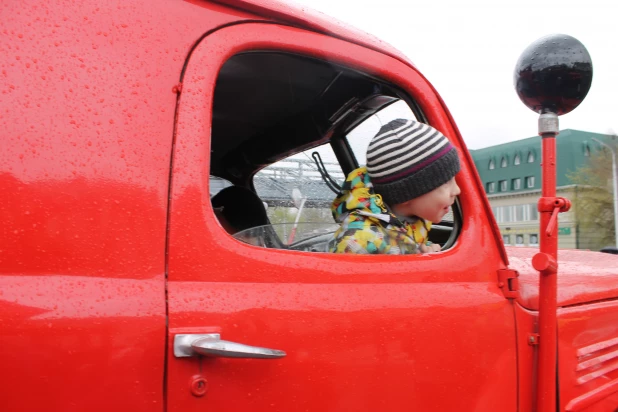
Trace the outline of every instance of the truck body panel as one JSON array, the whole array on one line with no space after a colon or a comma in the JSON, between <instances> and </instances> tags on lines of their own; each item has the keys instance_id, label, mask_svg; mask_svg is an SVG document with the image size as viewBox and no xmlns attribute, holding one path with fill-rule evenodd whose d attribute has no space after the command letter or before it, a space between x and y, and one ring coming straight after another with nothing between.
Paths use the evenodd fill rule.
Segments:
<instances>
[{"instance_id":1,"label":"truck body panel","mask_svg":"<svg viewBox=\"0 0 618 412\"><path fill-rule=\"evenodd\" d=\"M379 40L316 13L275 1L86 1L58 2L5 2L0 5L0 123L5 133L0 141L1 234L0 245L0 343L3 349L0 401L3 410L109 411L224 410L426 410L533 411L536 352L534 337L538 315L538 275L529 264L534 250L504 247L480 179L453 118L436 90L403 54ZM413 105L416 113L447 136L461 155L458 237L444 253L422 256L349 256L260 248L239 242L225 232L212 210L209 178L213 168L217 82L225 63L235 56L255 53L284 55L321 64L397 96ZM589 252L561 250L559 282L559 366L561 410L615 410L618 274L616 257ZM285 350L286 357L274 360L174 356L175 335L217 333L225 340ZM509 268L519 272L519 287L506 295L498 271ZM258 158L262 166L305 148L304 142L273 158ZM313 143L326 143L335 129L335 123ZM236 98L250 101L253 90L241 90ZM328 115L351 109L343 102ZM253 176L239 172L238 183Z\"/></svg>"},{"instance_id":2,"label":"truck body panel","mask_svg":"<svg viewBox=\"0 0 618 412\"><path fill-rule=\"evenodd\" d=\"M618 299L618 269L615 255L599 253L582 250L559 250L559 266L557 307L575 306L591 302L609 301ZM518 300L522 306L532 310L538 310L538 273L532 266L532 257L539 251L533 248L507 247L510 263L509 267L517 271L519 275L519 295Z\"/></svg>"}]
</instances>

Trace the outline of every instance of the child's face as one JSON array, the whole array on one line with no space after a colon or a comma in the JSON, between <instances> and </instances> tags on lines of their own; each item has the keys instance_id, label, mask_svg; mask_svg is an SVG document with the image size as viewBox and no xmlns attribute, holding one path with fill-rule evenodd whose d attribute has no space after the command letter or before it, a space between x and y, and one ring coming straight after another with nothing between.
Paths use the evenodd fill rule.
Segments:
<instances>
[{"instance_id":1,"label":"child's face","mask_svg":"<svg viewBox=\"0 0 618 412\"><path fill-rule=\"evenodd\" d=\"M450 207L454 202L456 197L461 191L454 178L441 186L421 196L403 203L397 204L392 207L393 212L397 215L410 217L415 216L431 222L440 222L444 216L448 213Z\"/></svg>"}]
</instances>

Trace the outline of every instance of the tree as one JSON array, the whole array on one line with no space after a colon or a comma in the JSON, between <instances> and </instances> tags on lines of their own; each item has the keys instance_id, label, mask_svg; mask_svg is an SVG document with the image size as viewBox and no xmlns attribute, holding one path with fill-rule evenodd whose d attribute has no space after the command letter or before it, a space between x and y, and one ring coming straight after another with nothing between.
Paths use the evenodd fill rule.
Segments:
<instances>
[{"instance_id":1,"label":"tree","mask_svg":"<svg viewBox=\"0 0 618 412\"><path fill-rule=\"evenodd\" d=\"M591 151L587 163L566 176L576 185L573 207L577 222L578 240L578 248L594 250L598 250L605 246L614 245L615 241L614 228L614 217L612 167L612 155L610 150L599 145L600 149ZM618 152L615 136L606 142Z\"/></svg>"}]
</instances>

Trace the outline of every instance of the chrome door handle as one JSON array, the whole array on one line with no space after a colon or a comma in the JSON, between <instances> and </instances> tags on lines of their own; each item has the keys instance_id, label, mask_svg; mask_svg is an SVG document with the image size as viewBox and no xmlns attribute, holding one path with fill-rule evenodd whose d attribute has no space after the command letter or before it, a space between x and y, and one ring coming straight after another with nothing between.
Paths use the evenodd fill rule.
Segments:
<instances>
[{"instance_id":1,"label":"chrome door handle","mask_svg":"<svg viewBox=\"0 0 618 412\"><path fill-rule=\"evenodd\" d=\"M284 351L253 346L222 340L220 338L220 334L216 333L210 334L179 334L174 336L174 353L175 357L189 357L199 355L232 358L243 358L274 359L286 356Z\"/></svg>"}]
</instances>

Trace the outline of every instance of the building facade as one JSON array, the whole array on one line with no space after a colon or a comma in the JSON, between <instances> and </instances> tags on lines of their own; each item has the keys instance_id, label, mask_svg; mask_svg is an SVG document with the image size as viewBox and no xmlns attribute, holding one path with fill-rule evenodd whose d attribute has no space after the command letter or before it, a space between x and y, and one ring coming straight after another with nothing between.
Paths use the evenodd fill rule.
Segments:
<instances>
[{"instance_id":1,"label":"building facade","mask_svg":"<svg viewBox=\"0 0 618 412\"><path fill-rule=\"evenodd\" d=\"M471 153L484 186L505 244L509 245L534 247L539 245L539 214L537 210L537 202L541 194L541 137L537 136L516 141L471 151ZM557 151L557 196L574 199L578 188L569 181L568 174L585 164L593 151L601 150L601 145L595 140L608 141L610 136L602 134L567 129L561 131L556 139ZM559 214L558 222L559 248L579 248L586 247L581 241L576 213L573 209L569 212Z\"/></svg>"}]
</instances>

